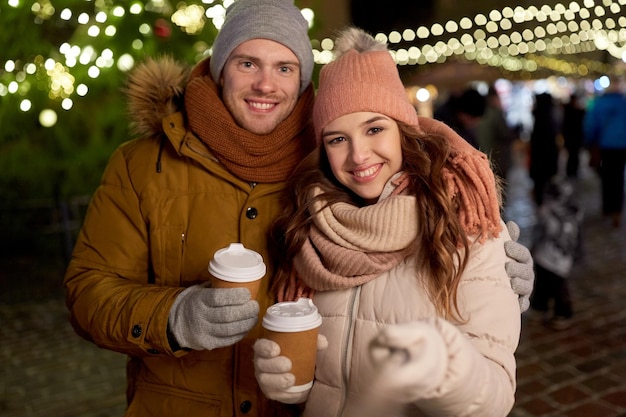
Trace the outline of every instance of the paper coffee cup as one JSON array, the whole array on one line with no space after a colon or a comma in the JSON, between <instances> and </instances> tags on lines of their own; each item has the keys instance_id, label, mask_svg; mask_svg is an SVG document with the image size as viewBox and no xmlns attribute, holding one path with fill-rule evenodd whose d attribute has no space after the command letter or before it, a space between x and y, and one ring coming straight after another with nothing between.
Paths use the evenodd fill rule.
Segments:
<instances>
[{"instance_id":1,"label":"paper coffee cup","mask_svg":"<svg viewBox=\"0 0 626 417\"><path fill-rule=\"evenodd\" d=\"M226 288L245 287L251 292L252 299L256 299L257 294L260 286L260 279L263 278L266 272L266 266L261 255L254 251L246 248L240 243L231 243L228 247L218 250L210 261L208 269L211 276L211 286L214 288Z\"/></svg>"},{"instance_id":2,"label":"paper coffee cup","mask_svg":"<svg viewBox=\"0 0 626 417\"><path fill-rule=\"evenodd\" d=\"M282 356L288 357L292 362L292 372L295 376L295 384L287 391L292 392L301 392L310 388L313 382L317 349L317 339L319 327L322 323L322 319L311 299L307 298L301 298L296 302L283 302L272 305L267 310L262 321L266 338L273 340L280 346Z\"/></svg>"}]
</instances>

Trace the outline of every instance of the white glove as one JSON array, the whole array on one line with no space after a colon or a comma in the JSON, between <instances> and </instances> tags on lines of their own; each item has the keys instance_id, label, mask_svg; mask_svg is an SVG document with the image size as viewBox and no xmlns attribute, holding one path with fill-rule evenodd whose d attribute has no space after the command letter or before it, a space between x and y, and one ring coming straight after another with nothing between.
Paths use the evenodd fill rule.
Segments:
<instances>
[{"instance_id":1,"label":"white glove","mask_svg":"<svg viewBox=\"0 0 626 417\"><path fill-rule=\"evenodd\" d=\"M513 260L506 262L505 267L507 274L511 280L511 286L514 292L517 294L521 312L525 312L529 307L530 303L529 299L533 289L535 276L532 257L529 249L517 242L520 234L520 229L516 223L509 221L506 225L512 240L505 242L504 246L506 255Z\"/></svg>"},{"instance_id":2,"label":"white glove","mask_svg":"<svg viewBox=\"0 0 626 417\"><path fill-rule=\"evenodd\" d=\"M302 392L287 392L288 389L294 386L295 382L295 376L290 372L292 368L292 363L290 359L284 356L280 356L280 346L275 342L269 339L261 338L256 341L254 345L254 359L255 375L261 389L267 398L289 404L296 404L304 402L308 397L310 389ZM325 349L328 345L327 339L322 335L318 335L317 344L317 351Z\"/></svg>"},{"instance_id":3,"label":"white glove","mask_svg":"<svg viewBox=\"0 0 626 417\"><path fill-rule=\"evenodd\" d=\"M370 342L370 356L378 373L373 392L384 401L394 403L410 403L429 396L442 384L448 368L448 350L445 342L437 328L427 322L411 322L402 324L386 327Z\"/></svg>"}]
</instances>

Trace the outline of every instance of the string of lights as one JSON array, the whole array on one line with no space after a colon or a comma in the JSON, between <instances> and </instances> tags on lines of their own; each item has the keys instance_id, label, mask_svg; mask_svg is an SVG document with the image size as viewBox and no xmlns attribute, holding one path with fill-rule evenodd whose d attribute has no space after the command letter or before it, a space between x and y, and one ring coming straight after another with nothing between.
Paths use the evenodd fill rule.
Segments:
<instances>
[{"instance_id":1,"label":"string of lights","mask_svg":"<svg viewBox=\"0 0 626 417\"><path fill-rule=\"evenodd\" d=\"M392 53L398 65L421 65L442 63L452 56L457 56L486 65L501 67L509 71L535 71L541 68L572 76L586 76L592 73L605 74L620 70L612 65L589 59L582 59L576 63L558 56L577 55L603 49L615 58L626 61L626 17L620 15L626 0L613 1L603 0L600 5L591 0L585 0L580 4L572 1L567 7L560 3L554 6L505 7L501 10L492 10L487 15L480 13L472 18L464 17L457 22L450 20L444 24L436 23L429 27L421 26L414 30L393 31L388 34L378 33L376 38L391 45L407 44L407 46L393 49ZM332 60L333 43L331 39L325 39L313 45L320 46L314 50L316 62L323 64ZM410 45L419 42L422 46Z\"/></svg>"},{"instance_id":2,"label":"string of lights","mask_svg":"<svg viewBox=\"0 0 626 417\"><path fill-rule=\"evenodd\" d=\"M595 60L582 58L566 59L567 56L577 56L598 50L605 51L617 59L626 61L626 17L620 15L626 0L585 0L564 4L494 9L487 13L416 28L376 34L377 38L391 45L391 52L399 66L440 64L454 56L507 70L531 72L544 69L570 76L584 77L593 74L604 74L621 70L612 65ZM19 108L26 113L33 108L29 95L35 84L33 77L41 81L42 75L47 77L49 99L60 101L61 109L71 110L77 97L85 97L90 92L90 82L111 70L125 72L133 67L136 58L150 37L168 38L174 29L196 38L197 61L211 52L201 35L207 26L217 32L223 23L226 8L233 0L218 1L206 0L196 4L177 4L175 9L165 0L124 2L118 4L104 0L86 1L93 5L92 13L65 8L57 11L49 0L41 0L32 4L30 9L36 25L54 18L75 24L88 35L81 38L83 43L63 42L53 56L36 55L12 58L0 63L0 98L10 95L20 97ZM138 23L130 50L117 55L112 49L105 47L107 39L113 39L128 16L142 16L145 12L160 13L162 18ZM314 40L312 44L315 62L320 65L332 61L332 39ZM48 109L41 112L40 121L45 127L55 123L54 111ZM312 27L315 17L314 10L304 8L302 12ZM24 8L20 0L8 0L9 7Z\"/></svg>"}]
</instances>

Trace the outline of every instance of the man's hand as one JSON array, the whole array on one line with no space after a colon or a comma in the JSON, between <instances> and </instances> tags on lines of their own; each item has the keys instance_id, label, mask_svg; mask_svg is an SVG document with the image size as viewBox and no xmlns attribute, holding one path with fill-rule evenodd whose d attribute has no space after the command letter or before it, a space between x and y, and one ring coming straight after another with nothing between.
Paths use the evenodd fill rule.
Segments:
<instances>
[{"instance_id":1,"label":"man's hand","mask_svg":"<svg viewBox=\"0 0 626 417\"><path fill-rule=\"evenodd\" d=\"M254 327L258 320L259 308L257 301L251 299L250 292L245 288L208 288L203 285L196 285L186 289L178 295L170 311L168 326L171 333L180 347L198 350L208 350L233 345L239 341Z\"/></svg>"},{"instance_id":2,"label":"man's hand","mask_svg":"<svg viewBox=\"0 0 626 417\"><path fill-rule=\"evenodd\" d=\"M509 221L506 225L512 240L505 242L504 248L507 256L513 260L504 264L507 274L511 280L511 286L514 291L519 297L520 309L522 313L526 311L530 305L529 299L533 289L535 276L534 272L532 256L528 248L517 242L520 234L520 229L516 223Z\"/></svg>"}]
</instances>

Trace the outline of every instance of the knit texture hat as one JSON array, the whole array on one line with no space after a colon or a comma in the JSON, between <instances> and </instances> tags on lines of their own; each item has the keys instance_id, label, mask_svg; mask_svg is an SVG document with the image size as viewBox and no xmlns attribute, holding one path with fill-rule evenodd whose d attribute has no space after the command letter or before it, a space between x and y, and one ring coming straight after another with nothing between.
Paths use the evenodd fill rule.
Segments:
<instances>
[{"instance_id":1,"label":"knit texture hat","mask_svg":"<svg viewBox=\"0 0 626 417\"><path fill-rule=\"evenodd\" d=\"M399 75L396 64L386 46L372 38L368 33L356 28L349 28L341 33L335 44L335 60L324 66L321 71L318 91L315 102L313 115L316 135L316 141L320 142L322 129L334 119L350 113L367 111L380 113L414 126L418 125L417 112L409 100Z\"/></svg>"},{"instance_id":2,"label":"knit texture hat","mask_svg":"<svg viewBox=\"0 0 626 417\"><path fill-rule=\"evenodd\" d=\"M214 42L210 65L211 74L215 82L218 83L224 66L232 51L242 43L252 39L268 39L282 44L289 48L298 58L300 65L300 94L304 91L311 81L313 66L313 57L311 44L308 35L308 23L292 0L238 0L227 8L225 21Z\"/></svg>"}]
</instances>

